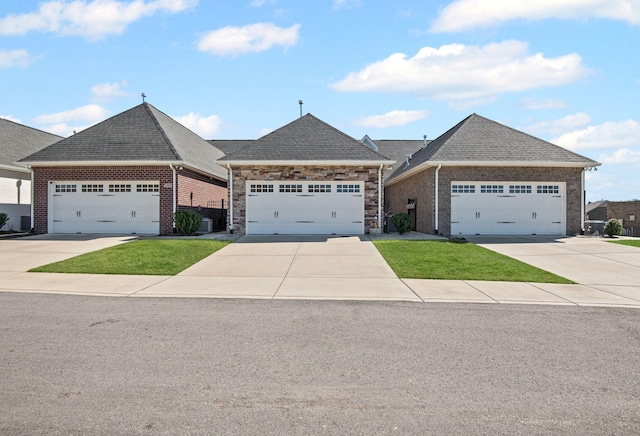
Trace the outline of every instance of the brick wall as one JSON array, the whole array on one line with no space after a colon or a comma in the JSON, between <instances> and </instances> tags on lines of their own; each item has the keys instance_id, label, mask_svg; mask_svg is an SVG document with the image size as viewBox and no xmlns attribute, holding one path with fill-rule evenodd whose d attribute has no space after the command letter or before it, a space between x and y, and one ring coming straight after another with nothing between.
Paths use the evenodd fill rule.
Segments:
<instances>
[{"instance_id":1,"label":"brick wall","mask_svg":"<svg viewBox=\"0 0 640 436\"><path fill-rule=\"evenodd\" d=\"M168 166L112 166L108 167L94 166L62 167L34 167L34 197L33 201L34 207L34 228L36 233L48 233L48 186L50 181L114 180L131 181L143 180L160 181L160 232L165 235L173 232L172 216L173 205L172 196L172 171Z\"/></svg>"},{"instance_id":2,"label":"brick wall","mask_svg":"<svg viewBox=\"0 0 640 436\"><path fill-rule=\"evenodd\" d=\"M633 235L637 235L640 234L640 215L640 200L634 200L632 201L607 201L607 219L621 219L624 228L633 230Z\"/></svg>"},{"instance_id":3,"label":"brick wall","mask_svg":"<svg viewBox=\"0 0 640 436\"><path fill-rule=\"evenodd\" d=\"M515 181L536 182L541 181L566 183L566 234L575 234L581 231L581 204L582 200L581 183L581 168L544 168L522 167L442 167L439 173L439 224L438 233L445 235L450 235L451 207L451 181ZM430 168L385 188L390 212L406 212L406 203L408 198L417 198L417 231L428 233L435 233L435 194L434 190L435 182L435 168Z\"/></svg>"},{"instance_id":4,"label":"brick wall","mask_svg":"<svg viewBox=\"0 0 640 436\"><path fill-rule=\"evenodd\" d=\"M364 193L364 200L365 208L364 215L365 221L364 225L366 233L377 219L378 209L378 167L353 167L349 166L333 167L289 166L254 166L250 167L233 167L233 218L234 230L241 234L245 232L246 200L246 181L251 180L286 181L363 181L365 186Z\"/></svg>"},{"instance_id":5,"label":"brick wall","mask_svg":"<svg viewBox=\"0 0 640 436\"><path fill-rule=\"evenodd\" d=\"M192 171L186 170L177 170L177 197L178 206L200 207L219 207L223 199L226 207L228 199L228 192L226 183ZM211 205L211 201L215 202L215 206Z\"/></svg>"}]
</instances>

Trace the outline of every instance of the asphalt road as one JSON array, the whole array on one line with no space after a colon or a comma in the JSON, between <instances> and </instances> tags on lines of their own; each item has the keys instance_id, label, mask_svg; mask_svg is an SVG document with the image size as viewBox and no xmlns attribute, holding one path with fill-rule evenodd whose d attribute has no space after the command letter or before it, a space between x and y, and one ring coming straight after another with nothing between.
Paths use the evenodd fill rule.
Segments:
<instances>
[{"instance_id":1,"label":"asphalt road","mask_svg":"<svg viewBox=\"0 0 640 436\"><path fill-rule=\"evenodd\" d=\"M640 434L640 310L633 309L514 305L191 299L136 299L0 293L0 434L430 434Z\"/></svg>"}]
</instances>

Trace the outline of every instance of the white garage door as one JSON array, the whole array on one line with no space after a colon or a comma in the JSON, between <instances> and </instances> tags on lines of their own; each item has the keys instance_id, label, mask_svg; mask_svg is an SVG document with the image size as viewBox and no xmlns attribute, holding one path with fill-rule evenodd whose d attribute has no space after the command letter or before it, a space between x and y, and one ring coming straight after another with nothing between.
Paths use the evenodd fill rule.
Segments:
<instances>
[{"instance_id":1,"label":"white garage door","mask_svg":"<svg viewBox=\"0 0 640 436\"><path fill-rule=\"evenodd\" d=\"M566 206L565 182L489 182L455 181L451 185L451 235L565 235Z\"/></svg>"},{"instance_id":2,"label":"white garage door","mask_svg":"<svg viewBox=\"0 0 640 436\"><path fill-rule=\"evenodd\" d=\"M251 181L247 183L246 218L246 234L364 234L364 182L293 182Z\"/></svg>"},{"instance_id":3,"label":"white garage door","mask_svg":"<svg viewBox=\"0 0 640 436\"><path fill-rule=\"evenodd\" d=\"M54 233L118 233L159 234L159 181L61 181L49 183L49 232Z\"/></svg>"}]
</instances>

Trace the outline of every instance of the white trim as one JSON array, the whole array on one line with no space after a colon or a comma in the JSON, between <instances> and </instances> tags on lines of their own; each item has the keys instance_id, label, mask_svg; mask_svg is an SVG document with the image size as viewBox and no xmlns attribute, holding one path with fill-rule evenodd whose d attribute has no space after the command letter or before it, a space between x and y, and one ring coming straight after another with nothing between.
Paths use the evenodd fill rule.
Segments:
<instances>
[{"instance_id":1,"label":"white trim","mask_svg":"<svg viewBox=\"0 0 640 436\"><path fill-rule=\"evenodd\" d=\"M584 230L585 224L585 173L588 169L590 167L586 167L582 170L581 175L581 190L580 194L581 198L580 197L581 211L581 232L585 231Z\"/></svg>"},{"instance_id":2,"label":"white trim","mask_svg":"<svg viewBox=\"0 0 640 436\"><path fill-rule=\"evenodd\" d=\"M218 161L220 163L236 166L372 166L385 165L389 166L397 162L393 160L367 161L345 161L323 160L295 161L297 160L240 160L236 161L228 160Z\"/></svg>"},{"instance_id":3,"label":"white trim","mask_svg":"<svg viewBox=\"0 0 640 436\"><path fill-rule=\"evenodd\" d=\"M434 233L438 234L439 232L439 172L441 168L442 164L439 164L435 172L435 220Z\"/></svg>"},{"instance_id":4,"label":"white trim","mask_svg":"<svg viewBox=\"0 0 640 436\"><path fill-rule=\"evenodd\" d=\"M393 178L387 180L386 184L389 186L399 182L417 173L432 167L442 166L449 167L523 167L546 168L585 168L585 162L559 162L537 161L494 161L490 162L484 161L448 161L444 162L432 161L426 161ZM586 167L590 168L598 166L602 164L597 162L593 164L587 164Z\"/></svg>"},{"instance_id":5,"label":"white trim","mask_svg":"<svg viewBox=\"0 0 640 436\"><path fill-rule=\"evenodd\" d=\"M29 167L31 175L31 199L30 203L31 203L30 207L31 217L31 223L30 230L35 228L35 215L34 211L35 197L35 192L34 173L33 168Z\"/></svg>"},{"instance_id":6,"label":"white trim","mask_svg":"<svg viewBox=\"0 0 640 436\"><path fill-rule=\"evenodd\" d=\"M380 164L380 166L378 172L378 205L377 224L377 228L382 228L382 217L381 219L382 213L382 172L383 164Z\"/></svg>"},{"instance_id":7,"label":"white trim","mask_svg":"<svg viewBox=\"0 0 640 436\"><path fill-rule=\"evenodd\" d=\"M113 160L111 161L44 161L26 162L27 165L33 167L39 167L78 166L166 166L167 164L180 165L187 165L181 161L153 161L149 160L141 161L121 161Z\"/></svg>"},{"instance_id":8,"label":"white trim","mask_svg":"<svg viewBox=\"0 0 640 436\"><path fill-rule=\"evenodd\" d=\"M28 174L29 174L29 170L28 166L26 167L17 166L0 164L0 170L3 170L17 172Z\"/></svg>"},{"instance_id":9,"label":"white trim","mask_svg":"<svg viewBox=\"0 0 640 436\"><path fill-rule=\"evenodd\" d=\"M229 180L228 184L229 188L229 208L230 214L228 227L230 231L234 231L233 210L234 210L233 191L233 174L231 166L227 163L227 167L229 171L228 180ZM245 228L246 230L246 223Z\"/></svg>"},{"instance_id":10,"label":"white trim","mask_svg":"<svg viewBox=\"0 0 640 436\"><path fill-rule=\"evenodd\" d=\"M170 162L169 166L172 171L172 228L176 229L175 228L175 222L174 218L177 208L177 189L176 185L177 181L176 169Z\"/></svg>"}]
</instances>

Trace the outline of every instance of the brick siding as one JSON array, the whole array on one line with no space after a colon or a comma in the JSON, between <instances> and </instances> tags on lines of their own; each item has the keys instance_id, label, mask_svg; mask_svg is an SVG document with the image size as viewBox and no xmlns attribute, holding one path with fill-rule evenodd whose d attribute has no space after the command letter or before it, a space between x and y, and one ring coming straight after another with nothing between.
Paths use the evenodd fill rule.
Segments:
<instances>
[{"instance_id":1,"label":"brick siding","mask_svg":"<svg viewBox=\"0 0 640 436\"><path fill-rule=\"evenodd\" d=\"M617 219L621 220L624 228L632 230L632 234L636 235L640 234L640 210L640 200L635 200L631 201L607 201L607 219ZM634 221L630 219L634 217Z\"/></svg>"},{"instance_id":2,"label":"brick siding","mask_svg":"<svg viewBox=\"0 0 640 436\"><path fill-rule=\"evenodd\" d=\"M435 194L434 190L435 182L435 168L429 168L399 182L385 188L388 207L387 211L394 213L407 212L406 204L409 198L416 198L416 231L431 234L437 230L440 234L449 235L451 228L451 182L456 180L463 181L483 181L566 182L566 234L575 234L581 231L581 204L582 200L581 183L581 168L545 168L523 167L442 167L439 172L439 228L435 230Z\"/></svg>"},{"instance_id":3,"label":"brick siding","mask_svg":"<svg viewBox=\"0 0 640 436\"><path fill-rule=\"evenodd\" d=\"M107 167L97 166L51 167L34 167L34 229L36 233L48 233L48 186L50 181L119 180L126 181L130 180L153 181L158 181L160 185L160 234L169 234L173 232L173 222L172 218L173 206L172 170L168 166L111 166Z\"/></svg>"},{"instance_id":4,"label":"brick siding","mask_svg":"<svg viewBox=\"0 0 640 436\"><path fill-rule=\"evenodd\" d=\"M377 220L378 208L378 167L353 167L349 166L331 167L291 166L253 166L251 167L233 167L233 219L234 231L241 234L245 233L246 201L246 181L251 180L286 181L364 181L364 202L365 234Z\"/></svg>"},{"instance_id":5,"label":"brick siding","mask_svg":"<svg viewBox=\"0 0 640 436\"><path fill-rule=\"evenodd\" d=\"M222 201L226 204L228 200L228 192L226 183L192 171L186 170L177 170L177 202L178 207L182 206L193 207L219 207ZM215 206L209 202L215 202Z\"/></svg>"}]
</instances>

